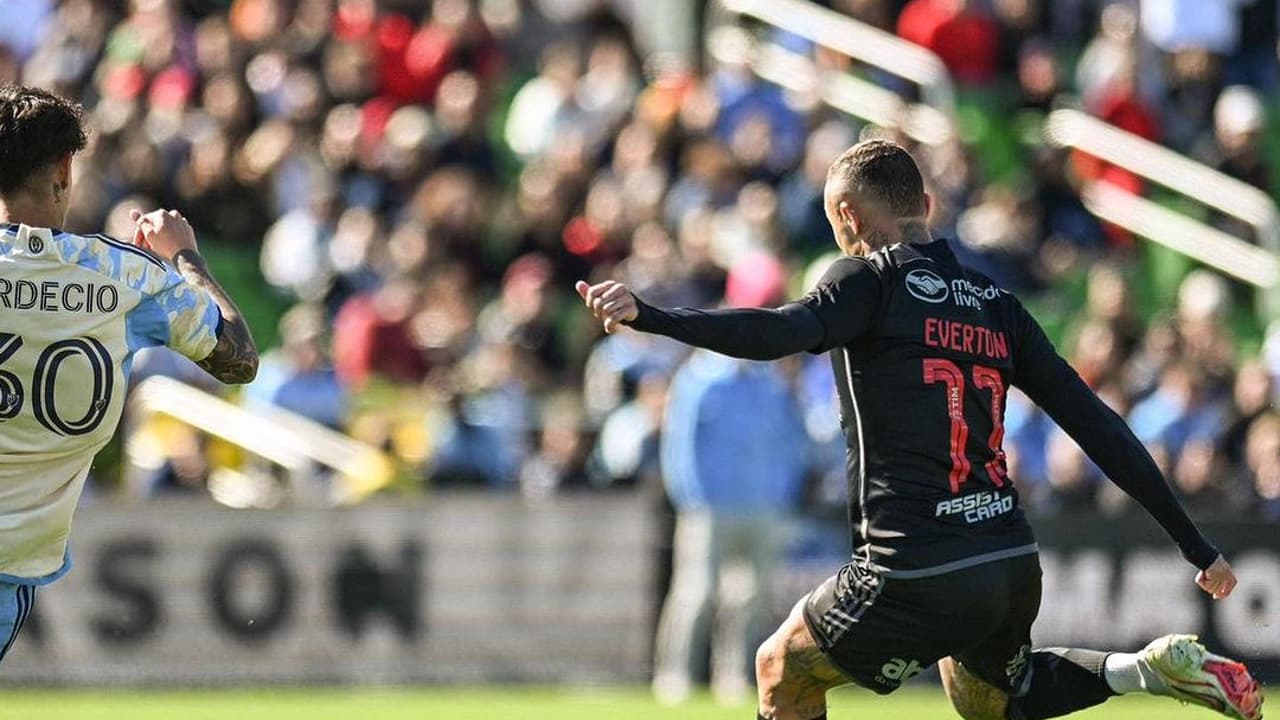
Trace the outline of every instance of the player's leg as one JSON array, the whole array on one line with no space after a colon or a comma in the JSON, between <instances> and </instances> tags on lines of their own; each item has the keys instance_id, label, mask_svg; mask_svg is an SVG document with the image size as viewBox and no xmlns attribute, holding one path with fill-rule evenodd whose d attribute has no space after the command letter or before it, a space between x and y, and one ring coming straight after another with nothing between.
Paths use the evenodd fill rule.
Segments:
<instances>
[{"instance_id":1,"label":"player's leg","mask_svg":"<svg viewBox=\"0 0 1280 720\"><path fill-rule=\"evenodd\" d=\"M1047 648L1030 652L1030 628L1039 610L1040 568L1034 556L1000 563L1006 574L1002 580L1010 600L1005 623L992 637L940 664L944 686L956 710L967 720L1035 720L1063 716L1101 703L1114 696L1134 691L1166 695L1214 709L1230 717L1254 720L1260 716L1261 694L1242 664L1209 654L1190 636L1167 636L1151 643L1140 653L1111 653L1075 648Z\"/></svg>"},{"instance_id":2,"label":"player's leg","mask_svg":"<svg viewBox=\"0 0 1280 720\"><path fill-rule=\"evenodd\" d=\"M719 571L714 519L709 512L682 512L677 516L673 547L672 582L660 614L655 646L654 692L660 701L671 705L685 700L690 693L695 662L709 643L712 600Z\"/></svg>"},{"instance_id":3,"label":"player's leg","mask_svg":"<svg viewBox=\"0 0 1280 720\"><path fill-rule=\"evenodd\" d=\"M995 687L974 675L953 658L948 657L940 661L938 665L944 690L958 714L965 720L1005 720L1009 698L1006 692Z\"/></svg>"},{"instance_id":4,"label":"player's leg","mask_svg":"<svg viewBox=\"0 0 1280 720\"><path fill-rule=\"evenodd\" d=\"M949 659L940 663L944 686L957 712L967 720L1039 720L1063 716L1093 706L1119 694L1142 693L1171 697L1218 711L1225 716L1242 720L1256 720L1261 717L1262 692L1242 663L1211 654L1190 635L1171 635L1155 640L1139 653L1113 653L1071 648L1053 648L1034 651L1028 661L1029 675L1025 691L1013 696L976 675L961 662Z\"/></svg>"},{"instance_id":5,"label":"player's leg","mask_svg":"<svg viewBox=\"0 0 1280 720\"><path fill-rule=\"evenodd\" d=\"M778 630L761 645L756 655L756 672L759 697L758 718L762 720L815 720L826 717L826 694L829 689L850 683L849 679L834 666L818 646L804 619L805 600L801 600L794 608Z\"/></svg>"},{"instance_id":6,"label":"player's leg","mask_svg":"<svg viewBox=\"0 0 1280 720\"><path fill-rule=\"evenodd\" d=\"M20 632L35 603L36 590L35 586L0 582L0 662L6 656Z\"/></svg>"},{"instance_id":7,"label":"player's leg","mask_svg":"<svg viewBox=\"0 0 1280 720\"><path fill-rule=\"evenodd\" d=\"M1101 703L1114 695L1099 671L1107 654L1089 650L1071 649L1045 649L1030 653L1027 662L1028 683L1025 692L1015 696L1011 694L1008 687L997 687L960 660L949 658L939 663L944 688L956 711L966 720L1036 720L1066 715Z\"/></svg>"},{"instance_id":8,"label":"player's leg","mask_svg":"<svg viewBox=\"0 0 1280 720\"><path fill-rule=\"evenodd\" d=\"M958 713L967 720L1017 720L1055 717L1098 704L1114 695L1101 675L1106 654L1087 650L1048 649L1032 652L1030 630L1038 613L1041 597L1041 571L1037 555L1027 555L989 564L985 582L999 591L988 599L990 611L995 614L996 628L990 635L939 664L945 691Z\"/></svg>"}]
</instances>

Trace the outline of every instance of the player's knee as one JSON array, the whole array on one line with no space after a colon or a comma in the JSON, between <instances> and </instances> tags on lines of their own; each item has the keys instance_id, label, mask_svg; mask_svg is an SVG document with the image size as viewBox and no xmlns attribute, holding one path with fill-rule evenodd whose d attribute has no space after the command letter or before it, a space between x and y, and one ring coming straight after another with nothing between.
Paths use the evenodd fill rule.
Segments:
<instances>
[{"instance_id":1,"label":"player's knee","mask_svg":"<svg viewBox=\"0 0 1280 720\"><path fill-rule=\"evenodd\" d=\"M780 630L759 646L756 653L755 664L757 687L761 709L769 711L764 717L791 717L797 706L811 704L813 693L803 685L797 686L794 677L796 670L787 666L794 659L788 657L788 644L785 637Z\"/></svg>"},{"instance_id":2,"label":"player's knee","mask_svg":"<svg viewBox=\"0 0 1280 720\"><path fill-rule=\"evenodd\" d=\"M783 644L778 641L776 634L771 636L758 647L755 657L755 672L758 687L762 690L774 687L782 680L782 658Z\"/></svg>"},{"instance_id":3,"label":"player's knee","mask_svg":"<svg viewBox=\"0 0 1280 720\"><path fill-rule=\"evenodd\" d=\"M777 717L778 706L784 695L782 691L783 667L782 653L786 650L784 644L778 641L776 633L762 643L757 649L755 657L755 671L760 710L763 717L770 718Z\"/></svg>"},{"instance_id":4,"label":"player's knee","mask_svg":"<svg viewBox=\"0 0 1280 720\"><path fill-rule=\"evenodd\" d=\"M802 629L785 624L757 649L755 661L760 713L765 717L780 720L803 720L822 716L825 712L827 689L844 683L828 675L815 664L813 654L818 652L816 648L806 647L797 650L797 634Z\"/></svg>"}]
</instances>

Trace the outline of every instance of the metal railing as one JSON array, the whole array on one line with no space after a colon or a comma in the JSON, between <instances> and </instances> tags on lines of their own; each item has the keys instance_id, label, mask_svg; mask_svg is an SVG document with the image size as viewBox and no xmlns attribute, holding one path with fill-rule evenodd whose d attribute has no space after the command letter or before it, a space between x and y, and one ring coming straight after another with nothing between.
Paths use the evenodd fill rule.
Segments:
<instances>
[{"instance_id":1,"label":"metal railing","mask_svg":"<svg viewBox=\"0 0 1280 720\"><path fill-rule=\"evenodd\" d=\"M395 477L395 465L385 454L374 447L288 411L273 407L248 410L171 378L151 376L133 390L130 402L130 429L125 438L125 456L127 469L148 465L139 459L149 454L143 438L147 421L154 416L162 415L223 441L284 470L289 500L296 504L340 505L356 502L391 483ZM332 476L321 481L322 470Z\"/></svg>"},{"instance_id":2,"label":"metal railing","mask_svg":"<svg viewBox=\"0 0 1280 720\"><path fill-rule=\"evenodd\" d=\"M1082 188L1082 199L1089 210L1101 218L1183 254L1260 289L1260 308L1268 318L1280 313L1280 215L1273 200L1263 191L1175 152L1077 110L1062 109L1049 114L1043 136L1056 147L1073 148L1142 177L1251 226L1258 242L1257 246L1200 221L1103 182L1089 182Z\"/></svg>"},{"instance_id":3,"label":"metal railing","mask_svg":"<svg viewBox=\"0 0 1280 720\"><path fill-rule=\"evenodd\" d=\"M709 9L706 49L710 57L722 62L747 64L761 78L797 92L815 92L830 106L871 123L887 127L898 127L918 141L934 145L949 139L953 131L954 89L948 70L936 54L886 32L802 0L714 0ZM737 23L741 17L753 18L917 85L923 102L910 102L895 92L848 73L821 68L810 58L766 38L758 38Z\"/></svg>"},{"instance_id":4,"label":"metal railing","mask_svg":"<svg viewBox=\"0 0 1280 720\"><path fill-rule=\"evenodd\" d=\"M849 17L816 5L806 0L714 0L711 10L711 25L720 24L732 15L751 17L854 59L910 81L919 85L924 103L947 112L954 107L954 86L944 62L932 51Z\"/></svg>"},{"instance_id":5,"label":"metal railing","mask_svg":"<svg viewBox=\"0 0 1280 720\"><path fill-rule=\"evenodd\" d=\"M713 0L706 41L709 56L722 62L744 63L762 78L792 90L814 92L832 107L876 125L898 127L921 143L935 144L950 138L955 107L954 90L948 70L935 53L854 19L803 0ZM1082 189L1082 198L1089 211L1104 220L1167 247L1259 289L1259 309L1265 318L1280 316L1280 218L1275 202L1266 193L1188 158L1079 111L1061 110L1051 113L1043 129L1046 140L1059 147L1074 148L1133 173L1251 226L1256 236L1257 246L1196 219L1102 182L1091 182ZM751 18L918 85L923 103L913 103L890 90L849 74L820 68L812 59L741 27L742 17Z\"/></svg>"}]
</instances>

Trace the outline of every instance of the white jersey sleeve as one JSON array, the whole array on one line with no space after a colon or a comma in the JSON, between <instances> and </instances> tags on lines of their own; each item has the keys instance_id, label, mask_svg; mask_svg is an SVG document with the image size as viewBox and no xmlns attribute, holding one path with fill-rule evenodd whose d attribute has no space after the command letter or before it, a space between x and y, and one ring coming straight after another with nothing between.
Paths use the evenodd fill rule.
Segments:
<instances>
[{"instance_id":1,"label":"white jersey sleeve","mask_svg":"<svg viewBox=\"0 0 1280 720\"><path fill-rule=\"evenodd\" d=\"M192 285L169 267L146 266L138 288L142 293L139 304L128 317L131 332L140 335L133 340L140 346L165 345L197 362L206 359L217 343L219 326L221 319L220 312L213 299L208 293Z\"/></svg>"}]
</instances>

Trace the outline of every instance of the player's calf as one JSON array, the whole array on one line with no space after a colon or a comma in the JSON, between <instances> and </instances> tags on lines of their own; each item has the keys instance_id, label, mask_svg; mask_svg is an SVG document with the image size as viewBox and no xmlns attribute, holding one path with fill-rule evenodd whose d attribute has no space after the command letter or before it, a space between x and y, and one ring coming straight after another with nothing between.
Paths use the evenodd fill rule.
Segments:
<instances>
[{"instance_id":1,"label":"player's calf","mask_svg":"<svg viewBox=\"0 0 1280 720\"><path fill-rule=\"evenodd\" d=\"M756 673L759 696L758 718L762 720L817 720L826 717L826 693L829 689L849 683L848 679L830 662L817 646L802 617L803 600L792 611L786 621L758 649L756 657Z\"/></svg>"}]
</instances>

